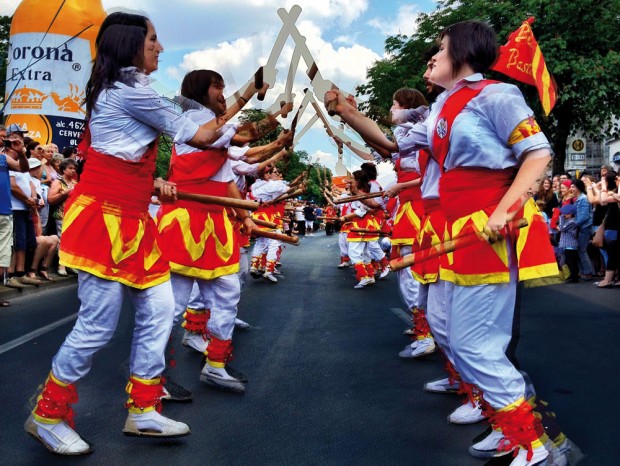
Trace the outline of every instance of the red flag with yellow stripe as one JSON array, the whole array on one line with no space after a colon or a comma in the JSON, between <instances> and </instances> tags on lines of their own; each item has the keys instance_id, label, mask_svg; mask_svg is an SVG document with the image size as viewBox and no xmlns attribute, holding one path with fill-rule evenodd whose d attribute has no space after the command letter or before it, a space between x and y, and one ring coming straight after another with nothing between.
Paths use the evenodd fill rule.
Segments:
<instances>
[{"instance_id":1,"label":"red flag with yellow stripe","mask_svg":"<svg viewBox=\"0 0 620 466\"><path fill-rule=\"evenodd\" d=\"M492 69L524 83L536 86L538 91L545 115L548 115L555 104L557 99L556 85L547 67L541 50L534 36L531 26L535 19L531 17L522 23L520 27L510 35L507 44L500 47L499 59L492 67Z\"/></svg>"}]
</instances>

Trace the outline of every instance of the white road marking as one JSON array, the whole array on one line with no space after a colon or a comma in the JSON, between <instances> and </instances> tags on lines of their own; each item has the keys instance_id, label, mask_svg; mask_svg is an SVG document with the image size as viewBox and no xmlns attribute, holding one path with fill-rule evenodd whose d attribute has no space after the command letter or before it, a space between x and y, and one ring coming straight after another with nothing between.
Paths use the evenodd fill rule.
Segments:
<instances>
[{"instance_id":1,"label":"white road marking","mask_svg":"<svg viewBox=\"0 0 620 466\"><path fill-rule=\"evenodd\" d=\"M405 322L410 325L411 323L411 314L404 311L400 308L391 308L390 310L397 316L403 320Z\"/></svg>"},{"instance_id":2,"label":"white road marking","mask_svg":"<svg viewBox=\"0 0 620 466\"><path fill-rule=\"evenodd\" d=\"M51 331L76 319L78 314L75 313L64 318L45 326L2 345L0 345L0 354L7 352L42 335Z\"/></svg>"}]
</instances>

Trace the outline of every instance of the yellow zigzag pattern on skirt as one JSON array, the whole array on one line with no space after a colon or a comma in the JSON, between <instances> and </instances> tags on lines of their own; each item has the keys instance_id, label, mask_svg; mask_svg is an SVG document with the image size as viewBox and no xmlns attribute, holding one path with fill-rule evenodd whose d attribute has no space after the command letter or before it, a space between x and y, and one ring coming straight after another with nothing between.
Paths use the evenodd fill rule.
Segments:
<instances>
[{"instance_id":1,"label":"yellow zigzag pattern on skirt","mask_svg":"<svg viewBox=\"0 0 620 466\"><path fill-rule=\"evenodd\" d=\"M183 208L178 208L162 216L158 226L160 232L170 225L175 221L179 224L182 234L185 247L190 256L194 261L203 256L208 238L213 236L216 246L216 253L224 262L228 261L233 254L234 250L234 237L233 226L227 215L223 214L223 222L226 233L226 243L224 243L214 234L215 224L211 214L207 214L203 229L199 237L198 241L195 241L191 228L190 215L187 209Z\"/></svg>"}]
</instances>

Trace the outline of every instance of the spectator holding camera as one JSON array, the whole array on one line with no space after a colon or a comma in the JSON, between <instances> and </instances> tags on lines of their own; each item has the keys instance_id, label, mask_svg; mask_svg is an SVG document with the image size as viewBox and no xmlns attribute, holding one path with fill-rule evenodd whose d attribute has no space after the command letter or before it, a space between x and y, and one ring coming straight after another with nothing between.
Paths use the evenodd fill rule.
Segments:
<instances>
[{"instance_id":1,"label":"spectator holding camera","mask_svg":"<svg viewBox=\"0 0 620 466\"><path fill-rule=\"evenodd\" d=\"M38 285L42 282L26 275L25 266L27 252L36 249L36 239L32 217L38 206L36 193L28 172L9 171L10 181L11 201L13 220L14 242L13 254L14 270L13 275L9 280L8 285L20 288L19 284L24 285ZM19 151L24 151L23 142L23 137L14 137L12 132L8 137L11 142L11 149L6 150ZM8 130L12 130L12 124Z\"/></svg>"},{"instance_id":2,"label":"spectator holding camera","mask_svg":"<svg viewBox=\"0 0 620 466\"><path fill-rule=\"evenodd\" d=\"M8 129L0 124L0 137L3 141L3 145L0 149L0 269L4 277L6 269L11 265L11 249L13 242L13 227L12 212L10 171L17 172L24 172L28 171L28 160L25 154L23 138L25 133L17 124L11 124ZM25 287L15 278L11 278L6 284L12 287L21 288ZM11 304L7 301L0 301L0 307L5 307Z\"/></svg>"}]
</instances>

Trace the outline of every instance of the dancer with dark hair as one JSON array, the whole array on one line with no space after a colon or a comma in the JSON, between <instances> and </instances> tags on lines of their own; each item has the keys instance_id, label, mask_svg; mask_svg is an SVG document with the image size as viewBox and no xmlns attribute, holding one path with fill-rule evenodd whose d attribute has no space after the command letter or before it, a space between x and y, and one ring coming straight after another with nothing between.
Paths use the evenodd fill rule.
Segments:
<instances>
[{"instance_id":1,"label":"dancer with dark hair","mask_svg":"<svg viewBox=\"0 0 620 466\"><path fill-rule=\"evenodd\" d=\"M463 380L481 389L485 411L502 441L501 450L516 450L512 466L536 465L546 460L548 453L543 444L541 424L526 399L526 384L522 375L505 355L505 349L511 338L517 281L558 274L544 220L531 200L524 204L522 197L541 174L550 159L550 145L535 120L520 91L513 85L484 80L482 74L496 61L498 50L495 33L488 25L477 21L465 21L446 28L440 35L440 50L434 57L430 80L446 89L432 109L428 119L411 127L407 144L389 143L377 125L362 115L337 91L329 91L325 97L326 106L336 102L336 112L355 130L368 139L391 150L429 147L442 172L439 197L451 236L485 227L492 236L501 232L503 236L492 244L482 243L455 251L445 269L440 270L442 277L454 284L448 309L448 341L454 356L455 365ZM529 226L521 230L513 230L508 224L513 216L527 219ZM470 191L472 195L464 197L462 191Z\"/></svg>"},{"instance_id":2,"label":"dancer with dark hair","mask_svg":"<svg viewBox=\"0 0 620 466\"><path fill-rule=\"evenodd\" d=\"M78 295L81 301L77 322L52 361L52 368L36 406L25 425L26 430L53 452L64 455L78 455L90 452L91 448L74 430L72 404L78 401L76 383L90 371L94 354L112 339L126 292L136 308L135 327L130 358L130 378L126 389L129 395L126 405L129 412L123 431L126 435L156 437L178 437L190 434L189 426L161 416L162 374L164 367L164 350L172 326L174 306L168 260L161 252L157 230L148 212L152 189L158 189L163 199L174 199L176 187L159 179L153 180L159 132L164 132L179 142L185 142L198 147L206 147L220 136L214 125L198 125L177 112L162 100L149 85L147 76L158 68L158 56L163 50L153 25L147 18L139 15L116 14L114 20L133 20L139 25L125 26L104 22L98 43L98 49L86 91L86 105L90 131L83 142L86 165L80 181L66 203L60 259L61 264L78 270Z\"/></svg>"},{"instance_id":3,"label":"dancer with dark hair","mask_svg":"<svg viewBox=\"0 0 620 466\"><path fill-rule=\"evenodd\" d=\"M185 314L186 320L183 326L199 331L184 334L183 343L195 349L202 349L206 358L200 377L201 381L218 387L240 392L245 391L246 378L237 376L227 365L232 356L232 339L241 288L239 279L241 238L238 230L242 228L249 235L256 226L247 210L212 204L201 204L191 201L180 201L174 204L165 204L160 208L158 226L170 258L172 273L171 279L175 302L175 322L186 311L195 281L200 292L203 306ZM266 131L270 131L276 126L275 115L271 115L263 122L243 126L227 124L222 127L222 135L205 150L197 149L187 144L176 143L172 155L169 180L175 183L179 189L194 193L239 199L244 198L236 185L231 160L231 144L244 144L248 138L257 139ZM186 75L181 85L181 95L187 99L185 116L198 124L208 123L226 114L226 121L260 90L250 85L228 111L223 93L225 86L222 76L213 70L193 70ZM183 395L175 383L175 394L167 387L170 397ZM288 137L284 135L278 141L280 147L284 147ZM179 327L175 325L173 337ZM173 364L168 364L169 371Z\"/></svg>"}]
</instances>

